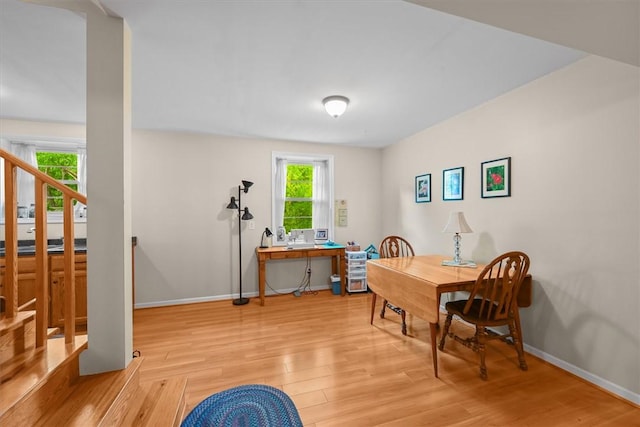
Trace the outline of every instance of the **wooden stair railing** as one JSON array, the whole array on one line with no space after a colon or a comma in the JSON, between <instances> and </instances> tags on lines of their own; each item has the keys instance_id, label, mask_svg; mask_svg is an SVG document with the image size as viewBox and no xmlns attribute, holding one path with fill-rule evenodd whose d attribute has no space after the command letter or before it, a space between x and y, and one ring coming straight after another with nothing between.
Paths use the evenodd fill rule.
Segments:
<instances>
[{"instance_id":1,"label":"wooden stair railing","mask_svg":"<svg viewBox=\"0 0 640 427\"><path fill-rule=\"evenodd\" d=\"M47 342L48 314L48 302L49 298L48 279L49 274L47 258L48 253L47 228L47 186L52 186L63 194L64 296L64 328L65 342L70 343L74 341L76 320L75 299L75 275L74 222L73 199L87 205L86 196L72 190L21 159L0 148L0 157L4 158L5 221L5 318L17 317L18 312L26 306L18 307L18 249L17 192L16 173L19 168L35 177L35 247L36 269L35 309L36 313L35 336L35 347L45 347Z\"/></svg>"}]
</instances>

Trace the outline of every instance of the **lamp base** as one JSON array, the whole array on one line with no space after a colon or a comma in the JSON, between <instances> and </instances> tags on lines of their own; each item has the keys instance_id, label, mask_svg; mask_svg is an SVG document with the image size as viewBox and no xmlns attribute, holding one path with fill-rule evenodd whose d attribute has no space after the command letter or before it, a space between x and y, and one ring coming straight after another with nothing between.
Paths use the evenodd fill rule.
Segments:
<instances>
[{"instance_id":1,"label":"lamp base","mask_svg":"<svg viewBox=\"0 0 640 427\"><path fill-rule=\"evenodd\" d=\"M266 245L260 245L259 248L263 249L268 248L270 247Z\"/></svg>"},{"instance_id":2,"label":"lamp base","mask_svg":"<svg viewBox=\"0 0 640 427\"><path fill-rule=\"evenodd\" d=\"M233 300L233 305L244 305L248 303L250 299L241 297L242 298L240 298Z\"/></svg>"},{"instance_id":3,"label":"lamp base","mask_svg":"<svg viewBox=\"0 0 640 427\"><path fill-rule=\"evenodd\" d=\"M454 260L443 260L441 264L444 266L460 267L464 267L473 268L477 267L476 263L472 261L468 260L462 260L458 262Z\"/></svg>"}]
</instances>

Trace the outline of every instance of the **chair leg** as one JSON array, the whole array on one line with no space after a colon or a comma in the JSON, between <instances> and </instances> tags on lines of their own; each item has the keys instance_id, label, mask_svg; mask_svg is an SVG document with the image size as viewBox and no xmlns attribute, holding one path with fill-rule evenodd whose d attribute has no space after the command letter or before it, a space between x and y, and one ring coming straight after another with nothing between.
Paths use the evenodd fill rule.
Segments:
<instances>
[{"instance_id":1,"label":"chair leg","mask_svg":"<svg viewBox=\"0 0 640 427\"><path fill-rule=\"evenodd\" d=\"M375 310L375 306L377 298L377 295L374 291L372 294L371 317L370 322L371 326L373 323L374 314Z\"/></svg>"},{"instance_id":2,"label":"chair leg","mask_svg":"<svg viewBox=\"0 0 640 427\"><path fill-rule=\"evenodd\" d=\"M401 310L402 328L402 333L403 335L407 335L406 317L406 313L405 310Z\"/></svg>"},{"instance_id":3,"label":"chair leg","mask_svg":"<svg viewBox=\"0 0 640 427\"><path fill-rule=\"evenodd\" d=\"M483 380L487 380L487 371L485 361L485 350L486 352L485 343L485 337L487 333L485 327L476 326L476 336L475 336L477 347L480 357L480 375Z\"/></svg>"},{"instance_id":4,"label":"chair leg","mask_svg":"<svg viewBox=\"0 0 640 427\"><path fill-rule=\"evenodd\" d=\"M509 330L514 342L514 346L517 351L520 369L524 371L529 370L525 360L524 356L524 352L522 340L518 333L518 329L515 324L509 323Z\"/></svg>"},{"instance_id":5,"label":"chair leg","mask_svg":"<svg viewBox=\"0 0 640 427\"><path fill-rule=\"evenodd\" d=\"M385 310L388 303L389 302L385 299L384 298L382 308L380 314L380 318L382 318L383 319L385 315Z\"/></svg>"},{"instance_id":6,"label":"chair leg","mask_svg":"<svg viewBox=\"0 0 640 427\"><path fill-rule=\"evenodd\" d=\"M445 321L444 328L441 334L441 340L440 338L439 348L442 352L443 348L444 350L445 340L452 322L453 314L448 314Z\"/></svg>"}]
</instances>

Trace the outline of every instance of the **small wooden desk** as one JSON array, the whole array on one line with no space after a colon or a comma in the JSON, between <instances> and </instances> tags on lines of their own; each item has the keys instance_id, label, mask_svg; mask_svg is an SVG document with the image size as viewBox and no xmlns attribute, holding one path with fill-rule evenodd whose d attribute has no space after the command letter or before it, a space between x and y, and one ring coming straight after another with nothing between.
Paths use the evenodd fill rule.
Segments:
<instances>
[{"instance_id":1,"label":"small wooden desk","mask_svg":"<svg viewBox=\"0 0 640 427\"><path fill-rule=\"evenodd\" d=\"M256 248L256 254L258 261L258 279L260 303L263 307L265 299L266 260L272 260L291 259L313 257L332 257L332 274L340 274L341 284L341 295L345 296L345 272L346 268L345 251L345 247L328 247L320 246L309 248L297 248L289 249L283 246L282 247Z\"/></svg>"},{"instance_id":2,"label":"small wooden desk","mask_svg":"<svg viewBox=\"0 0 640 427\"><path fill-rule=\"evenodd\" d=\"M372 309L375 305L377 294L391 303L420 318L429 322L431 340L434 374L438 378L436 336L439 319L441 294L456 291L468 290L474 283L485 265L479 263L476 268L442 266L440 262L451 257L437 255L424 255L420 256L376 259L367 261L367 279L369 287L373 292ZM518 306L527 307L531 305L532 295L531 275L527 275L520 289L518 296ZM516 322L521 337L519 315Z\"/></svg>"}]
</instances>

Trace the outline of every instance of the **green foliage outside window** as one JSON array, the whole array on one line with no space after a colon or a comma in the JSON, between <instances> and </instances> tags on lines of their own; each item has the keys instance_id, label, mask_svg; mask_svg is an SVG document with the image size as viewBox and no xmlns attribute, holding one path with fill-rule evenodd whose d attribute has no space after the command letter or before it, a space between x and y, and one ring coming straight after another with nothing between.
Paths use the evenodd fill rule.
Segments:
<instances>
[{"instance_id":1,"label":"green foliage outside window","mask_svg":"<svg viewBox=\"0 0 640 427\"><path fill-rule=\"evenodd\" d=\"M77 191L77 154L50 152L37 152L36 156L39 170L57 180L63 183L75 191ZM62 192L50 186L47 186L47 211L62 211L63 207L63 203Z\"/></svg>"},{"instance_id":2,"label":"green foliage outside window","mask_svg":"<svg viewBox=\"0 0 640 427\"><path fill-rule=\"evenodd\" d=\"M312 207L313 185L313 166L302 164L289 164L287 167L287 176L286 191L284 211L284 226L287 233L294 229L312 228Z\"/></svg>"}]
</instances>

